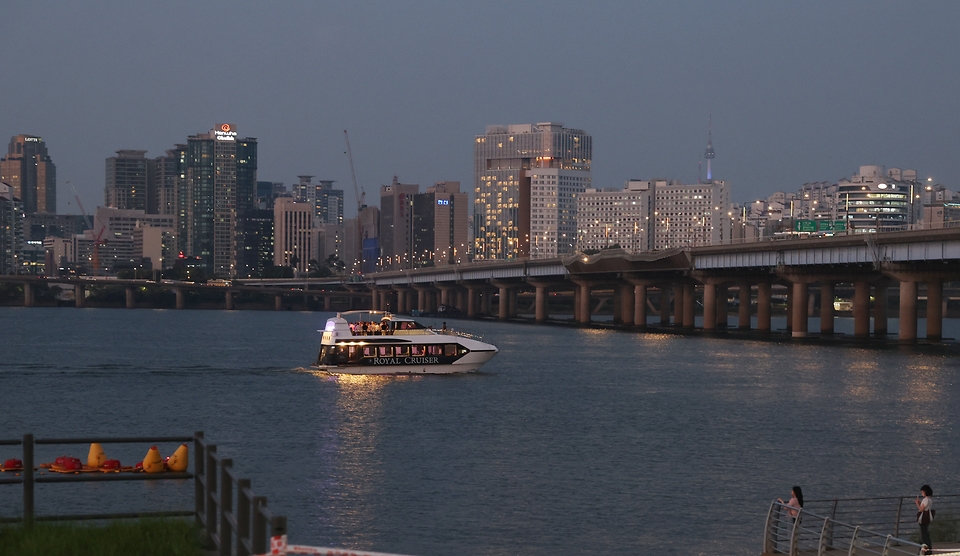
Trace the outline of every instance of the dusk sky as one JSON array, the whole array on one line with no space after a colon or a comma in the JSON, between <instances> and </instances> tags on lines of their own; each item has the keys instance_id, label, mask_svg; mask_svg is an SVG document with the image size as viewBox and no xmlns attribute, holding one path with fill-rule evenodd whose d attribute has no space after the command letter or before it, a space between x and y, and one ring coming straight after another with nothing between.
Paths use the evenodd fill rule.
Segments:
<instances>
[{"instance_id":1,"label":"dusk sky","mask_svg":"<svg viewBox=\"0 0 960 556\"><path fill-rule=\"evenodd\" d=\"M912 169L955 190L960 186L960 2L595 2L298 2L91 2L7 2L0 20L2 103L0 134L4 151L11 135L26 133L42 136L57 167L59 213L79 213L68 180L77 188L87 209L103 204L104 160L119 149L146 149L151 158L220 122L236 123L240 135L259 139L259 179L292 184L301 173L334 180L346 191L347 216L356 212L342 130L349 129L358 179L373 205L392 176L425 187L441 180L457 180L472 190L474 137L488 125L556 121L592 134L594 187L619 189L627 179L657 177L696 182L712 113L715 177L730 181L733 201L740 203L811 182L846 178L868 163Z\"/></svg>"}]
</instances>

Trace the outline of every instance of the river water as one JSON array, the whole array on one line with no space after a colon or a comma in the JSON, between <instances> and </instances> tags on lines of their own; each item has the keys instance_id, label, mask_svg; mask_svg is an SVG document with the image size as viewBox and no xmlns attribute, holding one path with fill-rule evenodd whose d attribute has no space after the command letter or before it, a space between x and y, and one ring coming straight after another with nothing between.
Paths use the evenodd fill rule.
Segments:
<instances>
[{"instance_id":1,"label":"river water","mask_svg":"<svg viewBox=\"0 0 960 556\"><path fill-rule=\"evenodd\" d=\"M291 543L424 555L469 554L758 554L768 503L799 483L808 499L913 494L926 482L939 493L960 492L960 439L957 428L960 356L949 350L858 348L488 322L448 322L480 334L502 350L479 374L457 376L336 378L305 371L318 352L318 333L328 313L34 308L0 308L0 438L16 438L28 431L39 437L206 434L276 512L288 516ZM191 485L42 485L37 502L38 513L192 508ZM19 487L0 486L0 515L19 512ZM106 451L126 464L143 457L146 447L112 445ZM87 446L41 449L38 461L51 460L62 452L85 458ZM0 446L0 460L19 454L14 448ZM947 321L945 334L956 336L956 323ZM160 446L167 456L176 446Z\"/></svg>"}]
</instances>

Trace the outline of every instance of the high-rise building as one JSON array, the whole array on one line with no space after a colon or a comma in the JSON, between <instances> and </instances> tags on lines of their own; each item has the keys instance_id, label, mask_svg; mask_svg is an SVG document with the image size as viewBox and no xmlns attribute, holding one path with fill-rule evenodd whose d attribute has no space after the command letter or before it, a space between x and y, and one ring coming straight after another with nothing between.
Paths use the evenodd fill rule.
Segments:
<instances>
[{"instance_id":1,"label":"high-rise building","mask_svg":"<svg viewBox=\"0 0 960 556\"><path fill-rule=\"evenodd\" d=\"M379 240L380 238L381 270L394 270L412 267L413 239L413 204L414 196L419 193L419 184L402 184L395 175L391 184L381 186Z\"/></svg>"},{"instance_id":2,"label":"high-rise building","mask_svg":"<svg viewBox=\"0 0 960 556\"><path fill-rule=\"evenodd\" d=\"M187 146L183 144L177 144L174 149L167 150L165 156L161 156L151 160L148 166L148 193L147 214L174 215L178 214L178 194L185 179Z\"/></svg>"},{"instance_id":3,"label":"high-rise building","mask_svg":"<svg viewBox=\"0 0 960 556\"><path fill-rule=\"evenodd\" d=\"M19 256L22 249L24 239L23 232L23 225L24 215L22 203L14 194L14 189L11 185L0 182L0 274L19 274Z\"/></svg>"},{"instance_id":4,"label":"high-rise building","mask_svg":"<svg viewBox=\"0 0 960 556\"><path fill-rule=\"evenodd\" d=\"M538 256L545 258L573 252L576 240L576 197L591 186L592 137L581 130L564 128L562 123L545 122L533 125L488 126L485 134L475 138L474 258L480 260L512 259L530 256L531 240L535 235L545 239Z\"/></svg>"},{"instance_id":5,"label":"high-rise building","mask_svg":"<svg viewBox=\"0 0 960 556\"><path fill-rule=\"evenodd\" d=\"M257 143L255 138L239 138L234 124L219 124L208 133L189 136L185 158L185 175L178 199L178 241L181 251L188 257L200 257L202 270L211 276L234 277L241 274L238 257L248 243L257 241L252 232L244 228L244 217L254 206L256 191Z\"/></svg>"},{"instance_id":6,"label":"high-rise building","mask_svg":"<svg viewBox=\"0 0 960 556\"><path fill-rule=\"evenodd\" d=\"M254 241L246 241L242 258L244 271L241 275L247 277L263 277L266 269L273 265L274 253L274 210L254 209L246 215L244 228L252 237Z\"/></svg>"},{"instance_id":7,"label":"high-rise building","mask_svg":"<svg viewBox=\"0 0 960 556\"><path fill-rule=\"evenodd\" d=\"M654 191L655 202L654 235L654 249L661 249L718 244L730 239L731 218L730 188L725 180L712 180L706 183L684 184L675 180L654 179L645 181L636 180L636 184L644 184Z\"/></svg>"},{"instance_id":8,"label":"high-rise building","mask_svg":"<svg viewBox=\"0 0 960 556\"><path fill-rule=\"evenodd\" d=\"M654 220L654 188L649 181L630 180L622 190L605 191L594 189L588 189L578 197L577 219L578 223L578 251L599 250L616 246L633 253L654 250L654 244L651 224ZM542 242L546 243L545 238L534 236L531 247L532 257L536 258Z\"/></svg>"},{"instance_id":9,"label":"high-rise building","mask_svg":"<svg viewBox=\"0 0 960 556\"><path fill-rule=\"evenodd\" d=\"M0 159L0 180L13 188L13 196L21 200L24 212L29 215L36 212L56 214L56 168L49 155L44 141L38 136L22 134L13 136L9 144L7 155Z\"/></svg>"},{"instance_id":10,"label":"high-rise building","mask_svg":"<svg viewBox=\"0 0 960 556\"><path fill-rule=\"evenodd\" d=\"M300 181L293 189L294 198L301 202L311 203L315 208L315 213L319 224L343 224L343 190L333 188L334 180L320 180L317 184L312 183L313 176L303 175L298 177Z\"/></svg>"},{"instance_id":11,"label":"high-rise building","mask_svg":"<svg viewBox=\"0 0 960 556\"><path fill-rule=\"evenodd\" d=\"M308 203L298 202L291 198L277 198L274 207L274 266L290 266L302 272L309 271L309 261L317 256L316 247L314 243L316 239L315 228L314 207Z\"/></svg>"},{"instance_id":12,"label":"high-rise building","mask_svg":"<svg viewBox=\"0 0 960 556\"><path fill-rule=\"evenodd\" d=\"M883 166L869 165L860 167L859 172L850 178L840 180L837 187L836 211L838 219L846 221L846 228L854 233L899 230L906 229L918 219L919 198L924 187L917 179L917 171L892 168L885 172Z\"/></svg>"},{"instance_id":13,"label":"high-rise building","mask_svg":"<svg viewBox=\"0 0 960 556\"><path fill-rule=\"evenodd\" d=\"M105 206L125 210L141 210L148 213L148 189L149 161L145 158L146 150L116 150L116 156L106 158L104 200Z\"/></svg>"},{"instance_id":14,"label":"high-rise building","mask_svg":"<svg viewBox=\"0 0 960 556\"><path fill-rule=\"evenodd\" d=\"M468 195L461 192L460 181L444 181L427 188L425 195L429 196L429 202L433 209L433 220L432 225L433 239L431 249L433 253L433 264L440 266L468 262L469 245L469 220Z\"/></svg>"}]
</instances>

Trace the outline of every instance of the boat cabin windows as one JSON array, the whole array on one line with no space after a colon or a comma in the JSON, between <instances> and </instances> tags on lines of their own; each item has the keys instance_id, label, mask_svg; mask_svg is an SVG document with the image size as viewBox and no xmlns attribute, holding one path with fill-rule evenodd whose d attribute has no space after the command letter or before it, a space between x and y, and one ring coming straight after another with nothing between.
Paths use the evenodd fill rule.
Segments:
<instances>
[{"instance_id":1,"label":"boat cabin windows","mask_svg":"<svg viewBox=\"0 0 960 556\"><path fill-rule=\"evenodd\" d=\"M469 353L468 349L458 344L398 345L353 345L344 343L342 344L321 346L318 362L321 365L338 365L361 364L361 359L392 358L402 360L411 357L433 357L454 358Z\"/></svg>"}]
</instances>

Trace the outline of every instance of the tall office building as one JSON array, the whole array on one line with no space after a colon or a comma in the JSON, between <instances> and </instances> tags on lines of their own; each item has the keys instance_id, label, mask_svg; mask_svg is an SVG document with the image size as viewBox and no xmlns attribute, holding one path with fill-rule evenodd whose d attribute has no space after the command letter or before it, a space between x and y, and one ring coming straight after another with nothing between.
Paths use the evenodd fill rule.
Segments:
<instances>
[{"instance_id":1,"label":"tall office building","mask_svg":"<svg viewBox=\"0 0 960 556\"><path fill-rule=\"evenodd\" d=\"M606 191L589 189L578 197L578 251L597 250L618 246L633 253L653 250L654 246L651 224L654 220L654 191L650 182L630 180L621 191ZM539 251L541 238L535 236L532 241L532 257L536 257Z\"/></svg>"},{"instance_id":2,"label":"tall office building","mask_svg":"<svg viewBox=\"0 0 960 556\"><path fill-rule=\"evenodd\" d=\"M860 167L859 172L850 178L840 180L837 187L836 213L838 219L845 220L847 229L855 233L898 230L906 229L920 217L918 210L921 206L919 197L924 189L923 184L918 181L916 170L893 168L886 171L883 166L868 165Z\"/></svg>"},{"instance_id":3,"label":"tall office building","mask_svg":"<svg viewBox=\"0 0 960 556\"><path fill-rule=\"evenodd\" d=\"M576 197L591 186L592 137L581 130L564 128L562 123L547 122L531 125L488 126L485 134L475 138L474 258L480 260L512 259L530 256L531 239L535 236L545 239L538 252L539 257L545 258L573 252L576 241Z\"/></svg>"},{"instance_id":4,"label":"tall office building","mask_svg":"<svg viewBox=\"0 0 960 556\"><path fill-rule=\"evenodd\" d=\"M106 158L105 173L104 206L124 210L141 210L148 213L148 172L149 161L145 158L146 150L116 150L117 156Z\"/></svg>"},{"instance_id":5,"label":"tall office building","mask_svg":"<svg viewBox=\"0 0 960 556\"><path fill-rule=\"evenodd\" d=\"M23 227L24 216L22 203L19 198L15 197L13 186L0 182L0 274L19 274L19 257L24 242Z\"/></svg>"},{"instance_id":6,"label":"tall office building","mask_svg":"<svg viewBox=\"0 0 960 556\"><path fill-rule=\"evenodd\" d=\"M187 145L179 144L172 149L166 150L166 155L155 158L148 162L148 193L147 214L175 215L178 213L178 194L185 179Z\"/></svg>"},{"instance_id":7,"label":"tall office building","mask_svg":"<svg viewBox=\"0 0 960 556\"><path fill-rule=\"evenodd\" d=\"M654 250L718 244L730 239L731 218L730 188L725 180L712 180L706 183L684 184L675 180L654 179L644 181L636 180L636 184L642 184L652 189L655 197Z\"/></svg>"},{"instance_id":8,"label":"tall office building","mask_svg":"<svg viewBox=\"0 0 960 556\"><path fill-rule=\"evenodd\" d=\"M303 175L298 177L300 182L293 186L293 195L298 201L312 204L315 208L315 214L319 224L343 224L343 190L333 188L334 180L320 180L317 184L312 183L313 176Z\"/></svg>"},{"instance_id":9,"label":"tall office building","mask_svg":"<svg viewBox=\"0 0 960 556\"><path fill-rule=\"evenodd\" d=\"M7 155L0 159L0 180L13 188L13 196L21 200L25 214L40 213L56 214L56 168L52 161L42 138L31 135L21 134L13 137L9 143Z\"/></svg>"},{"instance_id":10,"label":"tall office building","mask_svg":"<svg viewBox=\"0 0 960 556\"><path fill-rule=\"evenodd\" d=\"M241 276L254 277L263 277L267 268L273 266L274 252L274 209L267 210L258 208L249 212L245 218L244 225L246 231L254 240L245 242L244 250L242 257L244 272Z\"/></svg>"},{"instance_id":11,"label":"tall office building","mask_svg":"<svg viewBox=\"0 0 960 556\"><path fill-rule=\"evenodd\" d=\"M395 270L403 268L411 268L413 260L410 256L414 249L413 238L413 204L414 196L419 193L419 184L402 184L395 175L391 184L381 186L380 210L380 231L381 270Z\"/></svg>"},{"instance_id":12,"label":"tall office building","mask_svg":"<svg viewBox=\"0 0 960 556\"><path fill-rule=\"evenodd\" d=\"M467 193L461 192L460 181L444 181L427 188L426 194L433 209L432 238L433 264L440 266L468 262L469 244L469 201Z\"/></svg>"},{"instance_id":13,"label":"tall office building","mask_svg":"<svg viewBox=\"0 0 960 556\"><path fill-rule=\"evenodd\" d=\"M309 261L317 256L314 209L311 204L296 201L292 198L277 198L274 207L274 266L289 266L305 273L309 268Z\"/></svg>"},{"instance_id":14,"label":"tall office building","mask_svg":"<svg viewBox=\"0 0 960 556\"><path fill-rule=\"evenodd\" d=\"M238 257L249 242L255 242L254 232L244 226L244 217L254 206L256 191L257 145L256 138L239 138L234 124L219 124L208 133L188 137L185 159L185 174L179 197L178 224L178 243L182 252L188 257L199 257L204 271L210 276L233 277L246 274L240 267Z\"/></svg>"}]
</instances>

